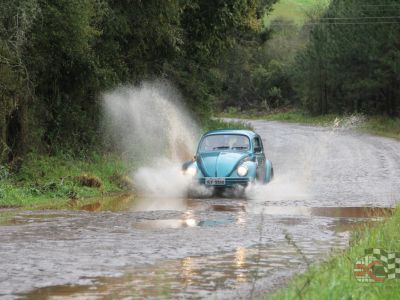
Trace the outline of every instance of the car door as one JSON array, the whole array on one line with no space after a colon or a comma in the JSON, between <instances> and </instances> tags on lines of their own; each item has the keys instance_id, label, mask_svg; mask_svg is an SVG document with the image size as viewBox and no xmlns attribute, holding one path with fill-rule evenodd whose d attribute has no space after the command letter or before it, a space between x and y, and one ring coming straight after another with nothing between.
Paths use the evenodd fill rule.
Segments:
<instances>
[{"instance_id":1,"label":"car door","mask_svg":"<svg viewBox=\"0 0 400 300\"><path fill-rule=\"evenodd\" d=\"M265 163L266 159L265 157L264 150L261 138L258 136L256 136L253 140L254 154L256 158L257 164L257 175L258 179L260 179L264 178L265 174Z\"/></svg>"}]
</instances>

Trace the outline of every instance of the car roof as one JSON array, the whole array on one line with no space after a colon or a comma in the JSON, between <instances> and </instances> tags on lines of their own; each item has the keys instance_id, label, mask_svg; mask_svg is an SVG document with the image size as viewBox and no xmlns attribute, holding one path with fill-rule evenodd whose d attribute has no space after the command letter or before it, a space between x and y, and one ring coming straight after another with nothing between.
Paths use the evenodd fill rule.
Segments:
<instances>
[{"instance_id":1,"label":"car roof","mask_svg":"<svg viewBox=\"0 0 400 300\"><path fill-rule=\"evenodd\" d=\"M244 135L250 138L250 139L255 137L258 136L256 133L250 130L229 129L228 129L220 129L216 130L211 130L204 134L204 136L220 134L239 134Z\"/></svg>"}]
</instances>

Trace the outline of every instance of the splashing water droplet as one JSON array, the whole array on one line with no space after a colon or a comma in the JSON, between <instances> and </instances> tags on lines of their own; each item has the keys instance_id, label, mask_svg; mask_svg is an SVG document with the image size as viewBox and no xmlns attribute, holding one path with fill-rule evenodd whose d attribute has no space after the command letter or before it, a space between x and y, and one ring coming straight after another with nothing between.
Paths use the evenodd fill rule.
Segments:
<instances>
[{"instance_id":1,"label":"splashing water droplet","mask_svg":"<svg viewBox=\"0 0 400 300\"><path fill-rule=\"evenodd\" d=\"M103 95L103 104L106 128L107 133L114 143L115 147L119 150L130 160L135 160L137 165L143 166L131 174L134 179L135 187L143 194L167 198L183 196L190 181L181 172L181 163L191 158L195 151L196 142L198 135L198 127L184 107L178 92L168 83L160 81L142 83L140 86L120 87Z\"/></svg>"}]
</instances>

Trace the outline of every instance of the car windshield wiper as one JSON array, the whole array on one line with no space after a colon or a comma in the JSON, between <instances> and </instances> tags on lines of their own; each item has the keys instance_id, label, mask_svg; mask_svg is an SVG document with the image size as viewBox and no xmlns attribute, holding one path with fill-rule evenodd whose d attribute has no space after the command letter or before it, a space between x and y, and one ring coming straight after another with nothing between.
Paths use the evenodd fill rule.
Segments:
<instances>
[{"instance_id":1,"label":"car windshield wiper","mask_svg":"<svg viewBox=\"0 0 400 300\"><path fill-rule=\"evenodd\" d=\"M213 150L219 150L228 149L231 147L227 146L220 146L218 147L214 147Z\"/></svg>"},{"instance_id":2,"label":"car windshield wiper","mask_svg":"<svg viewBox=\"0 0 400 300\"><path fill-rule=\"evenodd\" d=\"M238 146L236 147L232 147L232 149L241 150L246 150L249 148L246 146Z\"/></svg>"}]
</instances>

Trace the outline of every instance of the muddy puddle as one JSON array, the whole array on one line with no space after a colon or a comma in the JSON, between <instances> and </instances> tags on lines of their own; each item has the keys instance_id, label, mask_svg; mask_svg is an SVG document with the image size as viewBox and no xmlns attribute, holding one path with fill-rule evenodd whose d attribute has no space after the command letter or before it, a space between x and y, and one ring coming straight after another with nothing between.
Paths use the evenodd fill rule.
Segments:
<instances>
[{"instance_id":1,"label":"muddy puddle","mask_svg":"<svg viewBox=\"0 0 400 300\"><path fill-rule=\"evenodd\" d=\"M201 211L228 212L233 213L240 218L241 213L246 213L247 209L247 204L240 201L235 205L227 204L213 204L207 203L207 200L201 201L194 199L187 199L181 203L181 208L184 212L179 219L153 220L145 220L135 223L133 227L139 229L151 229L174 228L203 226L202 227L223 225L230 222L234 222L233 218L224 218L203 220L199 220L194 217L194 211ZM317 217L323 217L355 219L377 219L391 216L393 212L393 208L372 207L315 207L267 206L259 212L265 215L287 216L294 217L298 216ZM71 218L77 214L69 211L61 211L61 214L51 210L37 211L4 210L0 212L0 225L20 225L38 222L49 222L55 219ZM85 205L81 207L84 211L93 212L99 211L120 212L126 210L126 205L131 204L130 211L135 212L140 212L141 210L132 205L134 197L130 195L125 195L116 197L111 201L107 201L107 205L100 205L97 201L92 204ZM99 207L93 210L93 207Z\"/></svg>"},{"instance_id":2,"label":"muddy puddle","mask_svg":"<svg viewBox=\"0 0 400 300\"><path fill-rule=\"evenodd\" d=\"M165 229L169 228L172 229L190 227L209 227L222 226L234 221L236 220L228 218L226 219L214 219L199 220L188 218L178 219L156 220L146 220L136 223L133 227L137 229L144 229L142 230L151 229Z\"/></svg>"},{"instance_id":3,"label":"muddy puddle","mask_svg":"<svg viewBox=\"0 0 400 300\"><path fill-rule=\"evenodd\" d=\"M128 210L134 205L135 201L135 195L128 193L123 193L125 194L104 196L97 199L90 199L90 203L79 203L79 201L76 203L72 203L73 206L81 210L89 211L93 212L104 211L111 211L115 212Z\"/></svg>"},{"instance_id":4,"label":"muddy puddle","mask_svg":"<svg viewBox=\"0 0 400 300\"><path fill-rule=\"evenodd\" d=\"M270 206L272 207L267 207L264 211L265 214L280 215L285 215L314 216L321 217L344 218L372 218L387 217L393 214L393 209L389 208L385 208L365 207L292 207L288 206L282 207Z\"/></svg>"},{"instance_id":5,"label":"muddy puddle","mask_svg":"<svg viewBox=\"0 0 400 300\"><path fill-rule=\"evenodd\" d=\"M103 298L103 297L120 299L126 297L137 299L148 298L194 298L209 297L217 292L233 296L232 292L239 287L253 282L261 278L265 278L276 269L291 271L293 269L302 269L305 265L303 259L296 249L288 247L286 243L280 247L276 245L262 245L250 248L238 247L235 251L218 255L188 257L178 260L168 260L153 266L140 266L126 272L124 276L118 277L109 277L87 278L92 284L78 286L71 285L48 287L35 290L31 293L20 295L24 298L54 298L70 297L84 299Z\"/></svg>"},{"instance_id":6,"label":"muddy puddle","mask_svg":"<svg viewBox=\"0 0 400 300\"><path fill-rule=\"evenodd\" d=\"M282 285L293 274L303 271L307 266L307 261L316 262L333 252L340 251L348 246L351 231L374 224L393 213L391 208L345 207L300 207L259 205L257 210L254 203L239 199L228 201L224 199L190 199L181 203L181 210L139 211L105 212L53 211L33 211L17 212L9 216L9 222L0 227L0 251L5 254L0 259L6 271L0 277L0 295L28 299L122 299L126 297L137 299L148 298L216 298L221 299L242 298L273 290Z\"/></svg>"}]
</instances>

